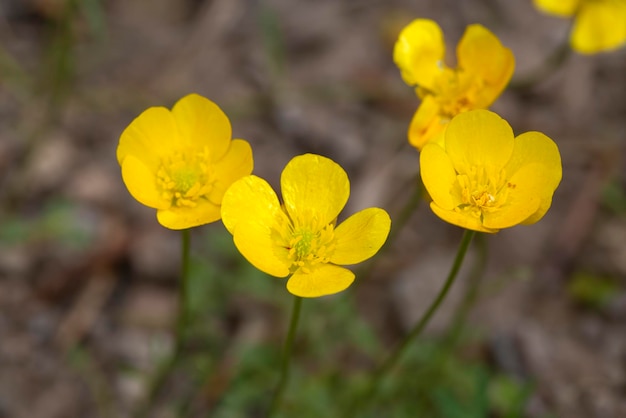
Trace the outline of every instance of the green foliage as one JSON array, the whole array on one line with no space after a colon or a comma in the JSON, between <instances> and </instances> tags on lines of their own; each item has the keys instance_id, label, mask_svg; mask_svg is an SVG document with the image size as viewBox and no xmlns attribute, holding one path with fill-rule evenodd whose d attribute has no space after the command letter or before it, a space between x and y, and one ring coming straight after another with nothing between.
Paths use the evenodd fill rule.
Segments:
<instances>
[{"instance_id":1,"label":"green foliage","mask_svg":"<svg viewBox=\"0 0 626 418\"><path fill-rule=\"evenodd\" d=\"M620 287L612 278L602 277L585 272L577 272L572 278L568 286L568 292L571 298L576 302L586 307L594 309L602 309L615 297L620 293Z\"/></svg>"},{"instance_id":2,"label":"green foliage","mask_svg":"<svg viewBox=\"0 0 626 418\"><path fill-rule=\"evenodd\" d=\"M53 242L60 243L70 249L76 249L85 248L93 238L93 232L88 222L78 222L81 218L80 209L69 201L57 199L47 202L36 217L28 217L15 215L4 217L0 225L0 244L12 245Z\"/></svg>"},{"instance_id":3,"label":"green foliage","mask_svg":"<svg viewBox=\"0 0 626 418\"><path fill-rule=\"evenodd\" d=\"M284 280L265 275L253 267L238 253L229 234L221 228L210 228L208 238L201 242L195 239L189 290L192 316L191 340L201 342L202 349L195 354L191 353L186 361L193 379L207 382L219 375L224 375L223 387L211 390L218 391L211 415L220 418L262 416L268 407L278 378L285 334L293 297L286 291ZM328 297L304 300L300 325L296 337L291 375L278 417L300 417L341 416L349 402L364 388L374 368L388 353L389 348L383 345L356 306L351 291ZM532 386L493 371L479 359L470 361L458 355L455 348L447 346L445 340L425 339L415 345L393 374L386 381L376 399L360 416L366 418L389 417L480 418L495 415L504 418L522 418L525 403L532 392ZM246 341L234 342L224 323L235 303L260 304L270 310L276 319L271 341Z\"/></svg>"},{"instance_id":4,"label":"green foliage","mask_svg":"<svg viewBox=\"0 0 626 418\"><path fill-rule=\"evenodd\" d=\"M615 180L610 182L603 188L602 193L602 205L612 212L616 214L626 214L626 192L620 182Z\"/></svg>"}]
</instances>

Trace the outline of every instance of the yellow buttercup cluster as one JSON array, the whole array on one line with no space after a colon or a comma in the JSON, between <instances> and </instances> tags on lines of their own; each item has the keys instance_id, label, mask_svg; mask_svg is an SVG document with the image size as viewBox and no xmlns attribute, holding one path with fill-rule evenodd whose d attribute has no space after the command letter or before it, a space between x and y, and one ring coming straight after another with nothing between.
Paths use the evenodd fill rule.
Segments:
<instances>
[{"instance_id":1,"label":"yellow buttercup cluster","mask_svg":"<svg viewBox=\"0 0 626 418\"><path fill-rule=\"evenodd\" d=\"M618 48L626 44L626 0L533 0L536 7L546 13L562 17L570 17L575 20L571 31L570 40L571 47L578 52L585 54L593 54Z\"/></svg>"},{"instance_id":2,"label":"yellow buttercup cluster","mask_svg":"<svg viewBox=\"0 0 626 418\"><path fill-rule=\"evenodd\" d=\"M515 61L512 52L501 44L497 37L484 27L477 24L468 26L457 47L457 68L450 68L444 64L445 46L443 34L436 22L426 19L416 19L401 31L394 49L394 60L401 71L402 77L407 84L413 87L422 101L410 124L408 136L409 142L419 150L429 141L441 135L447 124L455 115L469 110L488 108L499 96L509 81L514 71Z\"/></svg>"},{"instance_id":3,"label":"yellow buttercup cluster","mask_svg":"<svg viewBox=\"0 0 626 418\"><path fill-rule=\"evenodd\" d=\"M387 213L381 208L368 208L351 216L336 226L337 217L347 202L350 193L349 180L344 170L330 159L318 155L306 154L293 158L285 167L280 180L284 204L280 204L277 195L266 181L254 175L244 177L233 184L224 197L222 205L222 221L233 237L236 246L249 262L267 274L278 277L290 276L286 287L292 294L303 297L316 297L336 293L346 289L354 280L355 274L341 266L359 263L373 256L383 245L389 233L391 222Z\"/></svg>"},{"instance_id":4,"label":"yellow buttercup cluster","mask_svg":"<svg viewBox=\"0 0 626 418\"><path fill-rule=\"evenodd\" d=\"M231 126L227 117L218 106L209 100L196 94L190 94L177 102L171 111L163 107L151 107L138 116L122 133L117 150L117 158L121 167L123 180L132 196L146 206L157 209L157 218L160 224L171 229L184 229L220 220L220 210L222 198L227 188L236 180L252 172L253 164L252 152L249 143L241 139L231 140Z\"/></svg>"},{"instance_id":5,"label":"yellow buttercup cluster","mask_svg":"<svg viewBox=\"0 0 626 418\"><path fill-rule=\"evenodd\" d=\"M509 124L495 113L485 110L474 110L456 116L448 125L443 143L430 142L424 147L420 155L420 169L424 184L432 199L431 208L436 215L448 222L467 229L490 233L519 224L531 224L540 220L550 207L553 195L562 177L561 159L557 146L550 138L538 132L528 132L515 137Z\"/></svg>"},{"instance_id":6,"label":"yellow buttercup cluster","mask_svg":"<svg viewBox=\"0 0 626 418\"><path fill-rule=\"evenodd\" d=\"M373 257L388 239L392 222L386 210L372 206L337 222L350 196L350 183L345 170L331 159L313 153L296 156L287 163L280 177L280 197L267 181L253 174L252 147L243 139L233 139L229 119L215 103L194 93L180 99L172 108L152 107L140 114L122 133L116 153L123 179L131 195L144 205L156 209L158 222L169 229L186 229L221 219L239 252L255 267L271 276L287 278L286 289L295 296L280 376L267 416L273 416L280 404L289 373L289 362L303 299L331 295L349 288L356 276L348 267ZM420 177L430 198L430 209L443 220L466 230L442 289L395 352L379 366L371 382L359 396L365 404L411 342L421 334L449 291L476 231L493 234L505 228L536 223L546 215L562 176L561 157L556 143L540 132L528 132L515 136L508 122L487 109L497 99L513 76L515 57L488 29L476 23L467 27L456 49L456 68L444 64L446 46L441 28L433 20L416 19L401 31L394 48L394 59L405 82L415 89L421 103L410 123L408 141L419 150ZM587 53L618 46L626 40L626 0L534 0L545 11L577 18L572 34L572 47ZM183 353L189 311L189 231L183 231L180 304L175 355ZM357 416L359 405L355 402L345 417Z\"/></svg>"},{"instance_id":7,"label":"yellow buttercup cluster","mask_svg":"<svg viewBox=\"0 0 626 418\"><path fill-rule=\"evenodd\" d=\"M117 151L123 179L132 196L144 205L157 209L157 219L163 226L173 229L184 229L223 219L224 225L233 235L236 246L251 263L268 274L280 277L291 276L287 284L288 290L296 296L317 297L342 291L353 282L355 274L340 265L356 264L371 257L381 248L389 233L391 221L387 213L379 208L365 209L336 226L337 217L347 202L349 194L349 182L346 172L329 158L308 154L294 158L284 169L281 179L282 194L285 204L281 205L276 194L265 180L250 174L253 167L252 150L245 140L231 140L231 128L228 118L212 101L193 93L178 101L171 111L162 107L150 107L134 120L121 135Z\"/></svg>"}]
</instances>

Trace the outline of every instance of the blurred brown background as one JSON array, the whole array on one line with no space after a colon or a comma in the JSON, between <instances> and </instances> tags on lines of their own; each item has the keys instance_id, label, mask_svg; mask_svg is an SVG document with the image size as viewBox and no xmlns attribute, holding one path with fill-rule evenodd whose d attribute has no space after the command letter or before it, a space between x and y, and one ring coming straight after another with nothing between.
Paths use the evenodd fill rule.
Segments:
<instances>
[{"instance_id":1,"label":"blurred brown background","mask_svg":"<svg viewBox=\"0 0 626 418\"><path fill-rule=\"evenodd\" d=\"M154 211L131 199L122 182L114 152L122 129L147 106L168 106L192 91L214 100L230 117L235 137L247 139L254 149L255 173L276 186L283 167L295 155L312 151L332 158L348 171L353 191L344 216L371 205L387 208L394 221L411 196L418 168L418 153L406 142L406 129L419 102L412 90L404 85L392 60L392 48L399 30L414 18L427 17L440 23L447 39L449 65L454 65L454 49L467 24L483 23L514 51L517 63L513 83L492 108L510 122L515 132L542 131L558 143L563 157L563 181L545 218L536 225L515 227L484 239L489 250L487 269L468 326L481 336L465 352L504 374L534 382L521 417L626 417L626 96L626 49L594 56L569 55L559 67L525 87L518 82L533 75L568 36L569 22L540 14L528 0L405 1L269 0L0 0L0 418L124 417L145 397L146 379L162 354L171 350L171 328L176 310L179 236L157 224ZM432 300L448 270L462 231L439 221L422 202L389 248L352 289L358 314L372 327L383 348L392 347ZM286 313L277 316L275 303L229 293L222 308L205 327L218 329L226 348L240 341L268 341L279 350L287 320ZM431 336L443 330L468 283L461 278L430 328ZM206 235L221 235L221 245L231 245L220 223L193 231L197 257L212 253L215 241L205 250ZM208 385L208 396L194 397L196 416L210 416L222 393L220 384ZM261 276L278 295L285 293L282 283ZM232 362L223 362L218 375L227 380ZM178 399L175 391L160 398L163 406ZM155 408L154 416L175 416L164 406ZM367 371L378 359L370 359L358 367ZM309 304L332 304L332 297ZM480 255L473 250L468 265Z\"/></svg>"}]
</instances>

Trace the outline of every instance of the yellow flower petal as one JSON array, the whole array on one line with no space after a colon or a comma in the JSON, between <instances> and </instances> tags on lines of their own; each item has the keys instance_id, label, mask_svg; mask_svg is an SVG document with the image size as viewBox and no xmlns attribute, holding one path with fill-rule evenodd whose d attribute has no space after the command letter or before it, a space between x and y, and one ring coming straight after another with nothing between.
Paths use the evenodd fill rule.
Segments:
<instances>
[{"instance_id":1,"label":"yellow flower petal","mask_svg":"<svg viewBox=\"0 0 626 418\"><path fill-rule=\"evenodd\" d=\"M419 85L431 89L434 83L434 78L440 73L443 66L442 61L445 55L445 45L442 31L435 21L424 19L416 19L403 29L399 36L394 48L394 61L401 71L403 80L409 85L414 86Z\"/></svg>"},{"instance_id":2,"label":"yellow flower petal","mask_svg":"<svg viewBox=\"0 0 626 418\"><path fill-rule=\"evenodd\" d=\"M231 139L231 126L227 117L221 109L214 103L208 99L196 94L189 94L178 101L172 109L172 113L176 121L180 136L186 145L200 148L204 146L208 147L213 162L220 160L228 150Z\"/></svg>"},{"instance_id":3,"label":"yellow flower petal","mask_svg":"<svg viewBox=\"0 0 626 418\"><path fill-rule=\"evenodd\" d=\"M561 157L557 146L551 139L542 133L533 131L524 133L515 138L513 154L505 169L508 175L511 176L526 165L534 163L544 166L541 173L536 175L541 177L543 182L548 190L552 193L561 181L562 173Z\"/></svg>"},{"instance_id":4,"label":"yellow flower petal","mask_svg":"<svg viewBox=\"0 0 626 418\"><path fill-rule=\"evenodd\" d=\"M221 210L222 220L227 229L233 236L235 244L243 256L258 269L276 277L284 277L288 275L290 263L287 259L287 249L278 246L275 227L283 214L277 197L274 191L266 181L254 175L249 175L233 183L223 197Z\"/></svg>"},{"instance_id":5,"label":"yellow flower petal","mask_svg":"<svg viewBox=\"0 0 626 418\"><path fill-rule=\"evenodd\" d=\"M220 205L225 192L233 182L251 173L253 169L253 160L251 147L247 141L238 139L232 141L229 149L224 157L220 160L214 166L216 181L213 185L213 189L209 196L209 200L215 204Z\"/></svg>"},{"instance_id":6,"label":"yellow flower petal","mask_svg":"<svg viewBox=\"0 0 626 418\"><path fill-rule=\"evenodd\" d=\"M490 229L482 225L480 218L471 216L464 212L459 212L442 208L433 201L430 205L432 211L441 219L451 224L464 228L480 232L493 233L499 232L497 229Z\"/></svg>"},{"instance_id":7,"label":"yellow flower petal","mask_svg":"<svg viewBox=\"0 0 626 418\"><path fill-rule=\"evenodd\" d=\"M581 2L586 0L533 0L534 5L540 10L546 13L564 17L572 16L575 13Z\"/></svg>"},{"instance_id":8,"label":"yellow flower petal","mask_svg":"<svg viewBox=\"0 0 626 418\"><path fill-rule=\"evenodd\" d=\"M220 219L220 207L206 200L198 200L194 207L179 207L173 206L169 209L161 210L157 210L157 221L163 226L170 229L179 230L188 228L213 222Z\"/></svg>"},{"instance_id":9,"label":"yellow flower petal","mask_svg":"<svg viewBox=\"0 0 626 418\"><path fill-rule=\"evenodd\" d=\"M570 40L572 48L577 51L584 54L593 54L618 48L626 43L626 2L622 0L598 0L594 1L583 1L576 17Z\"/></svg>"},{"instance_id":10,"label":"yellow flower petal","mask_svg":"<svg viewBox=\"0 0 626 418\"><path fill-rule=\"evenodd\" d=\"M351 285L355 278L354 273L345 268L328 264L324 264L308 273L304 273L299 270L290 277L287 283L287 288L289 292L297 296L304 297L317 297L334 294L342 291Z\"/></svg>"},{"instance_id":11,"label":"yellow flower petal","mask_svg":"<svg viewBox=\"0 0 626 418\"><path fill-rule=\"evenodd\" d=\"M295 225L304 225L313 226L317 229L329 224L334 220L345 205L349 196L349 181L346 173L338 164L327 158L318 155L306 154L294 158L288 163L281 175L281 188L286 210Z\"/></svg>"},{"instance_id":12,"label":"yellow flower petal","mask_svg":"<svg viewBox=\"0 0 626 418\"><path fill-rule=\"evenodd\" d=\"M159 209L168 209L171 205L171 201L164 199L156 186L155 175L144 163L132 154L129 154L124 157L123 162L121 167L123 180L131 195L139 202L149 207Z\"/></svg>"},{"instance_id":13,"label":"yellow flower petal","mask_svg":"<svg viewBox=\"0 0 626 418\"><path fill-rule=\"evenodd\" d=\"M509 176L516 172L525 165L530 164L537 164L540 166L533 175L541 179L540 185L542 188L539 195L540 199L539 209L522 223L527 224L531 224L536 222L542 218L550 207L552 201L552 197L562 178L562 167L560 154L557 146L550 138L543 134L538 132L527 132L516 137L514 151L511 160L507 165L505 169Z\"/></svg>"},{"instance_id":14,"label":"yellow flower petal","mask_svg":"<svg viewBox=\"0 0 626 418\"><path fill-rule=\"evenodd\" d=\"M542 219L549 209L552 203L552 194L548 197L544 197L540 200L539 205L536 211L531 215L527 218L520 223L526 225L530 225L535 223Z\"/></svg>"},{"instance_id":15,"label":"yellow flower petal","mask_svg":"<svg viewBox=\"0 0 626 418\"><path fill-rule=\"evenodd\" d=\"M445 148L458 174L467 173L474 167L483 167L489 175L493 175L502 170L511 157L514 145L514 138L512 130L509 124L495 113L485 110L474 110L456 115L448 125L445 135Z\"/></svg>"},{"instance_id":16,"label":"yellow flower petal","mask_svg":"<svg viewBox=\"0 0 626 418\"><path fill-rule=\"evenodd\" d=\"M508 183L514 186L509 189L509 194L505 205L492 212L487 212L483 214L483 225L487 228L498 229L507 228L521 223L538 210L540 204L543 191L542 181L540 176L543 166L539 164L530 164L524 166L508 179Z\"/></svg>"},{"instance_id":17,"label":"yellow flower petal","mask_svg":"<svg viewBox=\"0 0 626 418\"><path fill-rule=\"evenodd\" d=\"M391 225L391 220L387 212L379 208L369 208L354 214L344 221L335 230L335 243L336 247L330 259L331 263L343 265L347 265L359 263L371 257L378 252L388 237Z\"/></svg>"},{"instance_id":18,"label":"yellow flower petal","mask_svg":"<svg viewBox=\"0 0 626 418\"><path fill-rule=\"evenodd\" d=\"M442 147L434 143L428 143L422 150L420 154L420 170L422 181L430 196L437 206L445 210L451 210L460 204L453 199L452 191L456 179L456 174L451 159Z\"/></svg>"},{"instance_id":19,"label":"yellow flower petal","mask_svg":"<svg viewBox=\"0 0 626 418\"><path fill-rule=\"evenodd\" d=\"M457 48L458 66L473 77L479 77L482 85L476 93L474 108L488 108L500 94L512 76L515 65L515 60L511 50L503 46L497 37L482 25L476 24L468 26Z\"/></svg>"},{"instance_id":20,"label":"yellow flower petal","mask_svg":"<svg viewBox=\"0 0 626 418\"><path fill-rule=\"evenodd\" d=\"M448 121L443 119L440 115L440 108L434 96L429 95L424 98L417 111L414 115L410 123L408 136L410 144L420 150L423 148L426 143L435 137L443 133Z\"/></svg>"},{"instance_id":21,"label":"yellow flower petal","mask_svg":"<svg viewBox=\"0 0 626 418\"><path fill-rule=\"evenodd\" d=\"M233 236L235 245L242 255L254 266L258 269L270 275L277 277L285 277L289 275L289 267L291 263L288 260L288 251L284 248L277 246L271 226L255 219L239 224L235 230Z\"/></svg>"},{"instance_id":22,"label":"yellow flower petal","mask_svg":"<svg viewBox=\"0 0 626 418\"><path fill-rule=\"evenodd\" d=\"M117 150L117 158L120 166L128 155L132 155L141 161L151 170L155 172L161 163L161 158L166 155L173 153L179 146L181 139L174 119L170 111L163 107L151 107L143 112L136 118L131 123L121 134Z\"/></svg>"},{"instance_id":23,"label":"yellow flower petal","mask_svg":"<svg viewBox=\"0 0 626 418\"><path fill-rule=\"evenodd\" d=\"M282 210L277 195L269 184L263 179L253 175L249 175L238 180L232 184L223 197L221 211L222 221L229 232L233 234L236 229L238 224L247 222L252 219L261 224L265 224L269 227L273 226Z\"/></svg>"}]
</instances>

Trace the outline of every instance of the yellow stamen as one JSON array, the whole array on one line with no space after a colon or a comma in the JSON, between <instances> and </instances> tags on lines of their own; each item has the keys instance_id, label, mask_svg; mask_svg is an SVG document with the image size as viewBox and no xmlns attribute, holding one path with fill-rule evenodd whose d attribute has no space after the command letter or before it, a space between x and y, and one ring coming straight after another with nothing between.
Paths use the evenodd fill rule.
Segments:
<instances>
[{"instance_id":1,"label":"yellow stamen","mask_svg":"<svg viewBox=\"0 0 626 418\"><path fill-rule=\"evenodd\" d=\"M309 226L294 226L292 222L285 215L285 220L276 232L276 239L278 244L287 249L287 255L291 265L290 270L293 272L301 268L304 273L309 273L311 269L318 265L328 263L335 249L334 236L334 223L329 224L321 228Z\"/></svg>"},{"instance_id":2,"label":"yellow stamen","mask_svg":"<svg viewBox=\"0 0 626 418\"><path fill-rule=\"evenodd\" d=\"M468 211L477 218L482 218L483 213L487 212L491 212L503 206L506 202L508 198L508 190L516 187L516 185L506 181L504 172L492 173L488 173L484 167L479 168L471 167L468 173L457 175L457 180L458 192L462 204L455 209L458 211Z\"/></svg>"},{"instance_id":3,"label":"yellow stamen","mask_svg":"<svg viewBox=\"0 0 626 418\"><path fill-rule=\"evenodd\" d=\"M198 153L189 151L185 152L177 152L165 158L161 161L161 165L157 172L157 185L161 190L161 194L162 198L171 202L172 206L185 207L193 207L197 206L197 201L210 193L213 188L215 180L215 176L210 159L209 152L206 147L202 152Z\"/></svg>"}]
</instances>

